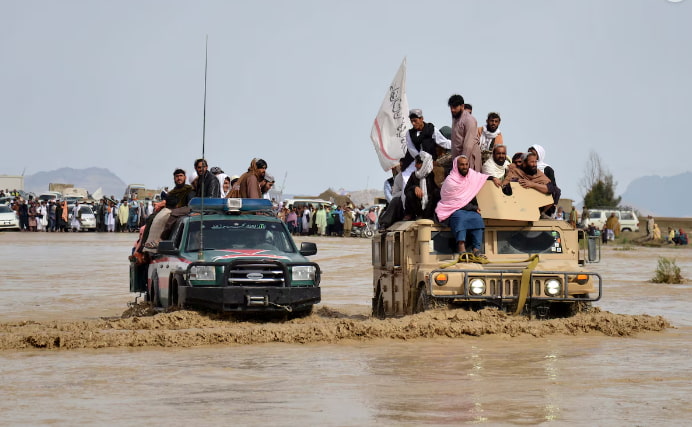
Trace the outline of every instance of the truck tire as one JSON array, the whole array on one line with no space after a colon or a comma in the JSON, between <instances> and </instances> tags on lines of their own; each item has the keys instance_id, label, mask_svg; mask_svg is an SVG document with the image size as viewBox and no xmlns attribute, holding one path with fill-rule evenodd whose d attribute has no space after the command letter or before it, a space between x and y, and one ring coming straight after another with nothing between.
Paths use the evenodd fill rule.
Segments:
<instances>
[{"instance_id":1,"label":"truck tire","mask_svg":"<svg viewBox=\"0 0 692 427\"><path fill-rule=\"evenodd\" d=\"M160 297L159 282L158 275L154 274L153 278L152 276L151 294L149 299L153 307L158 308L162 307Z\"/></svg>"},{"instance_id":2,"label":"truck tire","mask_svg":"<svg viewBox=\"0 0 692 427\"><path fill-rule=\"evenodd\" d=\"M372 300L372 316L383 320L386 316L384 305L384 297L382 293L381 288L378 286L377 290L373 299Z\"/></svg>"},{"instance_id":3,"label":"truck tire","mask_svg":"<svg viewBox=\"0 0 692 427\"><path fill-rule=\"evenodd\" d=\"M173 307L178 308L178 287L181 279L177 276L172 276L170 282L169 280L170 285L169 292L169 307Z\"/></svg>"},{"instance_id":4,"label":"truck tire","mask_svg":"<svg viewBox=\"0 0 692 427\"><path fill-rule=\"evenodd\" d=\"M431 301L425 290L424 286L419 286L416 301L413 310L413 314L421 313L430 309L431 307Z\"/></svg>"}]
</instances>

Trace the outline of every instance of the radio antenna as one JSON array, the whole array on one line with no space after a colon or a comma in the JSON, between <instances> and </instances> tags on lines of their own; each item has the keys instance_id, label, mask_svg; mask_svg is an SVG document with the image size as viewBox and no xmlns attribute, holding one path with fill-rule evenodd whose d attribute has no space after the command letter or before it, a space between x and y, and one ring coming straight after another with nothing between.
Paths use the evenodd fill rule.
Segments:
<instances>
[{"instance_id":1,"label":"radio antenna","mask_svg":"<svg viewBox=\"0 0 692 427\"><path fill-rule=\"evenodd\" d=\"M205 153L206 120L207 83L208 45L208 33L205 37L205 56L204 79L204 90L203 113L202 142L202 159L206 164ZM202 196L201 201L200 224L200 239L198 256L198 260L200 261L204 260L204 241L203 236L204 204L204 198L205 194L204 190L204 179L198 175L198 185L201 185L201 194ZM211 173L207 170L205 173L205 178L207 173Z\"/></svg>"}]
</instances>

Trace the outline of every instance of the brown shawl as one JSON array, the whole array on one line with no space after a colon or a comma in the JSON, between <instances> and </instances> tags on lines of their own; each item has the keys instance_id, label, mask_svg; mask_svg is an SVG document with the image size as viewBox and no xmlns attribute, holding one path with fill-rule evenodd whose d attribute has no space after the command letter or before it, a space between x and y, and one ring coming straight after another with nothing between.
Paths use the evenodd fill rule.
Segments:
<instances>
[{"instance_id":1,"label":"brown shawl","mask_svg":"<svg viewBox=\"0 0 692 427\"><path fill-rule=\"evenodd\" d=\"M256 164L256 159L253 159L247 172L242 175L230 190L227 197L232 198L262 198L259 183L259 179L257 175L258 171Z\"/></svg>"},{"instance_id":2,"label":"brown shawl","mask_svg":"<svg viewBox=\"0 0 692 427\"><path fill-rule=\"evenodd\" d=\"M530 175L526 173L523 169L517 167L513 164L511 164L507 173L505 180L514 181L521 179L525 179L534 182L538 184L547 184L551 183L550 179L542 172L539 169L535 175Z\"/></svg>"}]
</instances>

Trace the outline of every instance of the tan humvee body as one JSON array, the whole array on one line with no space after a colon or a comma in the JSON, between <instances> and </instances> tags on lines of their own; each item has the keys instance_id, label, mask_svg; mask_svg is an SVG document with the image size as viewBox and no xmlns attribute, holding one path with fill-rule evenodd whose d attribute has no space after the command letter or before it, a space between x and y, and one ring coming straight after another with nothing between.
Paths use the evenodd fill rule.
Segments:
<instances>
[{"instance_id":1,"label":"tan humvee body","mask_svg":"<svg viewBox=\"0 0 692 427\"><path fill-rule=\"evenodd\" d=\"M534 314L542 317L568 315L584 307L588 302L600 299L602 282L598 274L585 271L583 267L583 253L579 250L578 231L565 221L540 219L538 207L552 203L551 197L512 183L513 196L506 196L489 181L477 197L485 225L483 247L488 263L459 261L459 254L455 254L456 243L448 227L430 220L402 221L375 235L372 241L373 287L373 314L380 317L399 316L424 311L434 304L444 303L470 308L493 306L514 313Z\"/></svg>"}]
</instances>

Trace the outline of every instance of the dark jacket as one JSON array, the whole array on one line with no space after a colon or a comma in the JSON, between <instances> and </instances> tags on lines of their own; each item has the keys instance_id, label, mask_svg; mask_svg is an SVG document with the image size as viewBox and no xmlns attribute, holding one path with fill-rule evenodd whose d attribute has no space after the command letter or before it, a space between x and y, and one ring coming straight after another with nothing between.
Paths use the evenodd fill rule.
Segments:
<instances>
[{"instance_id":1,"label":"dark jacket","mask_svg":"<svg viewBox=\"0 0 692 427\"><path fill-rule=\"evenodd\" d=\"M417 130L413 128L409 130L409 135L414 146L419 152L424 151L428 153L432 156L433 160L437 160L437 144L434 138L435 126L431 123L426 123L419 135ZM402 170L404 170L414 161L414 157L407 150Z\"/></svg>"},{"instance_id":2,"label":"dark jacket","mask_svg":"<svg viewBox=\"0 0 692 427\"><path fill-rule=\"evenodd\" d=\"M220 185L219 181L214 174L208 171L203 175L198 177L195 193L195 197L216 198L220 198ZM204 190L204 193L201 191Z\"/></svg>"}]
</instances>

